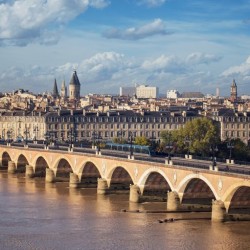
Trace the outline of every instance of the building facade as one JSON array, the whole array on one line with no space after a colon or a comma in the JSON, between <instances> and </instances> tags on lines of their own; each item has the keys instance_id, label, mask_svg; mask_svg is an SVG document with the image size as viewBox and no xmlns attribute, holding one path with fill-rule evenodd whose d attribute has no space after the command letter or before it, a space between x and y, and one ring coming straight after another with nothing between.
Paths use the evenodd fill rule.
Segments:
<instances>
[{"instance_id":1,"label":"building facade","mask_svg":"<svg viewBox=\"0 0 250 250\"><path fill-rule=\"evenodd\" d=\"M126 139L132 131L133 137L144 136L153 140L159 140L161 131L166 130L174 130L183 127L186 122L197 117L197 113L191 112L176 113L170 112L142 112L138 113L131 111L110 111L102 113L98 112L70 111L72 113L62 111L55 113L47 113L45 120L48 133L49 132L55 133L56 138L59 140L64 140L72 135L73 131L75 139L79 141L86 140L91 141L94 134L106 141L111 140L117 137L122 136Z\"/></svg>"},{"instance_id":2,"label":"building facade","mask_svg":"<svg viewBox=\"0 0 250 250\"><path fill-rule=\"evenodd\" d=\"M247 145L249 144L250 140L250 112L239 112L235 111L232 109L221 109L214 114L212 118L220 123L220 131L221 135L220 136L222 141L230 139L237 139L237 138L241 140Z\"/></svg>"},{"instance_id":3,"label":"building facade","mask_svg":"<svg viewBox=\"0 0 250 250\"><path fill-rule=\"evenodd\" d=\"M172 99L176 99L180 97L180 93L176 90L168 90L166 96L167 98Z\"/></svg>"},{"instance_id":4,"label":"building facade","mask_svg":"<svg viewBox=\"0 0 250 250\"><path fill-rule=\"evenodd\" d=\"M43 140L46 132L46 128L45 119L44 113L39 112L11 111L5 112L0 112L0 136L2 140L11 140L15 141L26 140L26 139L31 140L37 139L38 140Z\"/></svg>"},{"instance_id":5,"label":"building facade","mask_svg":"<svg viewBox=\"0 0 250 250\"><path fill-rule=\"evenodd\" d=\"M159 95L159 91L158 87L153 87L145 85L141 85L137 87L136 88L136 94L137 98L157 98Z\"/></svg>"},{"instance_id":6,"label":"building facade","mask_svg":"<svg viewBox=\"0 0 250 250\"><path fill-rule=\"evenodd\" d=\"M120 87L120 96L134 96L132 95L136 94L136 87Z\"/></svg>"}]
</instances>

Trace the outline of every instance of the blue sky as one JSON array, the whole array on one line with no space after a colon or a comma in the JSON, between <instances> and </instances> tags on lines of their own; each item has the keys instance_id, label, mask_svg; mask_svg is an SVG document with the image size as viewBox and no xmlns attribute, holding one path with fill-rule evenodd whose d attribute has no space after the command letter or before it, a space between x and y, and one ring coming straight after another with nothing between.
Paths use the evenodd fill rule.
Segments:
<instances>
[{"instance_id":1,"label":"blue sky","mask_svg":"<svg viewBox=\"0 0 250 250\"><path fill-rule=\"evenodd\" d=\"M250 94L250 0L130 0L0 0L0 54L1 58L0 71L0 91L11 91L20 87L39 93L52 90L55 77L58 81L59 89L63 78L68 82L75 67L82 85L81 90L82 95L90 93L119 93L119 86L133 86L137 84L146 84L159 87L161 93L165 94L168 89L176 89L181 92L188 91L199 91L214 94L218 86L221 94L228 97L232 80L236 79L239 94Z\"/></svg>"}]
</instances>

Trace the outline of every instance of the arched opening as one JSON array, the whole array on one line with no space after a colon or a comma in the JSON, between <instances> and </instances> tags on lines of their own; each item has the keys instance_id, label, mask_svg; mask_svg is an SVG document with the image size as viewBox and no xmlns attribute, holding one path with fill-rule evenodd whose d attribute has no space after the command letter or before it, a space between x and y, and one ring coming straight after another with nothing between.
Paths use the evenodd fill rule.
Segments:
<instances>
[{"instance_id":1,"label":"arched opening","mask_svg":"<svg viewBox=\"0 0 250 250\"><path fill-rule=\"evenodd\" d=\"M111 178L110 186L110 190L128 190L130 189L130 185L134 183L133 182L132 179L127 171L122 167L117 167L114 171Z\"/></svg>"},{"instance_id":2,"label":"arched opening","mask_svg":"<svg viewBox=\"0 0 250 250\"><path fill-rule=\"evenodd\" d=\"M82 173L80 183L81 181L81 186L96 187L97 187L97 179L101 177L101 176L98 169L97 168L92 162L87 162L84 167Z\"/></svg>"},{"instance_id":3,"label":"arched opening","mask_svg":"<svg viewBox=\"0 0 250 250\"><path fill-rule=\"evenodd\" d=\"M186 205L191 206L192 204L194 208L206 208L211 209L212 201L215 197L212 191L208 185L202 180L197 178L195 178L191 180L190 181L185 188L182 200L182 205Z\"/></svg>"},{"instance_id":4,"label":"arched opening","mask_svg":"<svg viewBox=\"0 0 250 250\"><path fill-rule=\"evenodd\" d=\"M8 167L8 162L12 160L11 159L8 153L6 152L4 152L2 156L2 168L7 169Z\"/></svg>"},{"instance_id":5,"label":"arched opening","mask_svg":"<svg viewBox=\"0 0 250 250\"><path fill-rule=\"evenodd\" d=\"M165 179L160 173L156 172L152 172L148 177L145 183L144 189L143 192L143 199L156 200L161 200L166 201L167 196L167 192L171 190L171 189L168 183Z\"/></svg>"},{"instance_id":6,"label":"arched opening","mask_svg":"<svg viewBox=\"0 0 250 250\"><path fill-rule=\"evenodd\" d=\"M73 173L72 169L70 165L67 160L63 159L61 159L58 164L56 174L56 180L59 181L63 181L61 182L68 181L69 181L70 172L71 173Z\"/></svg>"},{"instance_id":7,"label":"arched opening","mask_svg":"<svg viewBox=\"0 0 250 250\"><path fill-rule=\"evenodd\" d=\"M26 169L26 165L30 165L29 164L25 156L21 154L18 158L17 163L17 172L21 173L25 173Z\"/></svg>"},{"instance_id":8,"label":"arched opening","mask_svg":"<svg viewBox=\"0 0 250 250\"><path fill-rule=\"evenodd\" d=\"M244 186L241 187L240 186L234 194L230 203L228 213L246 214L250 214L250 187Z\"/></svg>"},{"instance_id":9,"label":"arched opening","mask_svg":"<svg viewBox=\"0 0 250 250\"><path fill-rule=\"evenodd\" d=\"M49 167L46 161L43 157L39 157L36 162L35 167L35 177L45 177L46 173L46 168L50 168Z\"/></svg>"}]
</instances>

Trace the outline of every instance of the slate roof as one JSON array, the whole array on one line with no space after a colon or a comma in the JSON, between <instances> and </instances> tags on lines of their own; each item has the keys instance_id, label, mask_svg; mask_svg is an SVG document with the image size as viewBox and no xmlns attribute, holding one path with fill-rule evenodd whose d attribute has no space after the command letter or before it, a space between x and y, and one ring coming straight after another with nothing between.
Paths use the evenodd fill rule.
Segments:
<instances>
[{"instance_id":1,"label":"slate roof","mask_svg":"<svg viewBox=\"0 0 250 250\"><path fill-rule=\"evenodd\" d=\"M76 71L74 71L69 84L72 85L80 85L80 84Z\"/></svg>"}]
</instances>

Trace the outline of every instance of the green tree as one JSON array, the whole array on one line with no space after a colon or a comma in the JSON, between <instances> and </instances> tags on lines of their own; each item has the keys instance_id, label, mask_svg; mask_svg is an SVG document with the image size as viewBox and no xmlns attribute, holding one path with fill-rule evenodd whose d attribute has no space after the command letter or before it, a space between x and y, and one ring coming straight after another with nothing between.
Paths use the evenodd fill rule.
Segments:
<instances>
[{"instance_id":1,"label":"green tree","mask_svg":"<svg viewBox=\"0 0 250 250\"><path fill-rule=\"evenodd\" d=\"M166 153L170 153L174 151L175 151L174 148L173 142L175 141L174 139L175 137L174 132L177 132L175 131L161 131L160 137L161 135L160 151Z\"/></svg>"},{"instance_id":2,"label":"green tree","mask_svg":"<svg viewBox=\"0 0 250 250\"><path fill-rule=\"evenodd\" d=\"M217 126L210 120L206 118L198 118L190 121L186 123L184 127L177 130L171 131L171 139L174 151L184 153L188 151L192 153L205 155L210 153L209 152L210 147L212 144L216 145L220 142L219 139L219 130ZM163 131L161 134L162 138L167 146L167 135L168 131Z\"/></svg>"},{"instance_id":3,"label":"green tree","mask_svg":"<svg viewBox=\"0 0 250 250\"><path fill-rule=\"evenodd\" d=\"M235 160L248 161L250 160L250 152L249 148L244 142L239 139L235 139L231 141L233 143L234 147L232 150L232 158L237 159ZM229 151L229 149L226 150Z\"/></svg>"},{"instance_id":4,"label":"green tree","mask_svg":"<svg viewBox=\"0 0 250 250\"><path fill-rule=\"evenodd\" d=\"M137 136L139 137L135 137L135 139L134 143L137 145L146 146L150 145L150 140L144 136Z\"/></svg>"},{"instance_id":5,"label":"green tree","mask_svg":"<svg viewBox=\"0 0 250 250\"><path fill-rule=\"evenodd\" d=\"M116 137L112 139L114 140L113 141L114 143L123 144L128 143L126 142L128 141L123 138Z\"/></svg>"}]
</instances>

